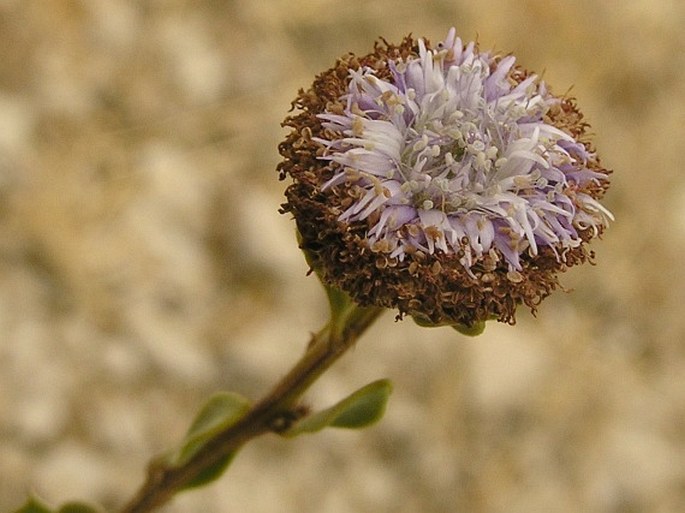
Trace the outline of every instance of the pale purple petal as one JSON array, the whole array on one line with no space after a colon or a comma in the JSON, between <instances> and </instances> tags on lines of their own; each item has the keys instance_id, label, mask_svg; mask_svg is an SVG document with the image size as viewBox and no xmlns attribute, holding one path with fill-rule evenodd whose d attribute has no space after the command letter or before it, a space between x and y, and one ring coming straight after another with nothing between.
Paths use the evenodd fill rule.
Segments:
<instances>
[{"instance_id":1,"label":"pale purple petal","mask_svg":"<svg viewBox=\"0 0 685 513\"><path fill-rule=\"evenodd\" d=\"M409 247L426 252L462 252L461 262L470 274L473 263L494 250L512 270L521 270L521 255L537 256L541 246L550 246L559 259L563 258L564 249L580 245L579 231L589 229L597 232L614 217L592 196L574 191L573 186L602 181L607 176L587 167L594 156L584 144L546 121L545 113L559 102L533 74L512 85L511 75L516 59L510 55L497 60L488 53L480 53L473 42L464 46L453 28L435 50L429 50L423 40L418 41L419 56L388 63L391 79L379 79L373 69L363 68L351 71L344 115L327 112L319 115L324 127L340 137L316 140L325 147L324 160L332 161L333 176L323 185L323 189L355 185L364 191L339 219L351 223L377 215L367 234L370 242L383 241L391 256L403 260Z\"/></svg>"}]
</instances>

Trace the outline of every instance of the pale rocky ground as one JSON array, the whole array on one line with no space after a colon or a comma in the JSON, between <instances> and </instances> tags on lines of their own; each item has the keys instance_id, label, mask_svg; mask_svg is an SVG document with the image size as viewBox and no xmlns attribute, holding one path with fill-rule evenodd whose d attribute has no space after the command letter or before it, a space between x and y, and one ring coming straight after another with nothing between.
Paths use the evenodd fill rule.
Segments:
<instances>
[{"instance_id":1,"label":"pale rocky ground","mask_svg":"<svg viewBox=\"0 0 685 513\"><path fill-rule=\"evenodd\" d=\"M375 378L390 377L396 385L383 423L365 432L330 432L286 442L267 436L244 449L226 476L212 487L182 495L164 511L225 512L682 513L685 509L685 176L683 172L685 145L685 3L677 0L380 1L288 0L261 1L1 0L0 11L0 512L17 508L31 489L54 505L78 497L112 508L122 504L141 482L146 460L179 440L202 399L217 389L232 389L256 398L300 355L309 334L325 321L324 300L295 245L292 222L277 213L284 186L276 178L277 144L284 134L279 125L296 91L347 50L365 54L379 34L397 42L408 31L439 41L453 23L465 39L479 38L481 45L514 52L525 67L541 71L556 91L572 90L591 123L604 164L616 170L606 202L618 219L596 248L597 265L572 270L563 280L572 293L559 292L544 303L537 319L523 312L516 327L492 325L477 339L466 339L447 329L423 330L387 315L308 395L311 404L322 407Z\"/></svg>"}]
</instances>

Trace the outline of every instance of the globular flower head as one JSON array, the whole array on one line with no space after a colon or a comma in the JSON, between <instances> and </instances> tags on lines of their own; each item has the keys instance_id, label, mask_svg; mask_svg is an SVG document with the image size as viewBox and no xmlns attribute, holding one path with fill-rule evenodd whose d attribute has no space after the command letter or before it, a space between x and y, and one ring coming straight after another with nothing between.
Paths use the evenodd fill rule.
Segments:
<instances>
[{"instance_id":1,"label":"globular flower head","mask_svg":"<svg viewBox=\"0 0 685 513\"><path fill-rule=\"evenodd\" d=\"M279 148L284 159L279 166L282 177L292 177L283 210L294 214L304 250L324 280L350 294L359 304L392 307L424 324L472 327L492 318L513 323L516 306L523 303L533 310L558 284L558 272L593 258L585 243L601 234L612 216L599 202L608 185L608 171L602 167L586 135L587 125L572 98L554 96L537 76L515 65L515 58L479 51L475 43L464 44L452 29L445 40L432 48L428 42L407 37L400 45L377 43L373 52L363 57L345 56L331 69L319 75L309 90L300 92L293 105L300 110L283 123L293 129Z\"/></svg>"}]
</instances>

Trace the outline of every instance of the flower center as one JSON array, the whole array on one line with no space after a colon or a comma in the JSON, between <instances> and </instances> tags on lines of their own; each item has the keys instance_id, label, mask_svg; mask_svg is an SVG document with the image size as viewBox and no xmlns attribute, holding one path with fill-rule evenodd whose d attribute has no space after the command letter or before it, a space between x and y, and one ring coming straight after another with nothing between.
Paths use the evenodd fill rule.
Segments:
<instances>
[{"instance_id":1,"label":"flower center","mask_svg":"<svg viewBox=\"0 0 685 513\"><path fill-rule=\"evenodd\" d=\"M407 129L407 142L398 167L398 179L402 182L401 191L409 197L414 207L426 210L438 209L447 214L474 208L477 202L477 196L494 192L490 186L494 172L506 162L506 158L500 158L500 150L492 144L489 130L480 129L472 121L460 122L464 115L461 111L456 111L460 116L450 116L456 120L450 120L449 124L443 124L442 120L435 120L430 125L419 128L414 127Z\"/></svg>"}]
</instances>

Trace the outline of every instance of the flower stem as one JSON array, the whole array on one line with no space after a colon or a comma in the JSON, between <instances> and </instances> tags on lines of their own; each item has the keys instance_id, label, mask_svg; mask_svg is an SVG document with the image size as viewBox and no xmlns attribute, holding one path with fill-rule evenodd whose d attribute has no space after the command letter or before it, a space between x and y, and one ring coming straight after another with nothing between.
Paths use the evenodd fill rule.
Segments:
<instances>
[{"instance_id":1,"label":"flower stem","mask_svg":"<svg viewBox=\"0 0 685 513\"><path fill-rule=\"evenodd\" d=\"M359 337L382 313L383 308L356 306L345 315L344 325L340 328L334 319L313 336L304 355L273 389L250 409L245 416L207 442L191 459L181 466L170 465L163 457L155 459L149 464L146 481L132 499L121 509L119 513L145 513L153 511L170 501L177 492L181 490L205 470L211 467L252 439L265 433L279 431L279 422L291 418L299 398L318 378L327 369L354 344Z\"/></svg>"}]
</instances>

